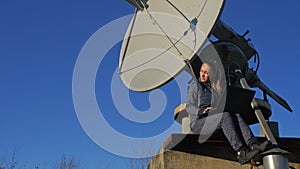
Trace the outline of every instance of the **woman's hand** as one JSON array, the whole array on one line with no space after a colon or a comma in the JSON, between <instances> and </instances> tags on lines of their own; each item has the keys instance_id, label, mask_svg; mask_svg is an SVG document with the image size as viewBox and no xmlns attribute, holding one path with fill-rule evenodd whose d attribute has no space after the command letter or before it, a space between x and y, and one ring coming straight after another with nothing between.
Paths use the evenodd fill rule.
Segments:
<instances>
[{"instance_id":1,"label":"woman's hand","mask_svg":"<svg viewBox=\"0 0 300 169\"><path fill-rule=\"evenodd\" d=\"M208 113L212 108L213 107L208 107L204 109L203 114L206 113Z\"/></svg>"}]
</instances>

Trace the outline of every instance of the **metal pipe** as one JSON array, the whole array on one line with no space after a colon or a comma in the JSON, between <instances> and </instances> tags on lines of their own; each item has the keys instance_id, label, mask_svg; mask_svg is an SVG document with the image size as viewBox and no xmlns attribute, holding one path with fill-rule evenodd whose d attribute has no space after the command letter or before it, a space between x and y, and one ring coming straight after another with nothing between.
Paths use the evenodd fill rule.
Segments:
<instances>
[{"instance_id":1,"label":"metal pipe","mask_svg":"<svg viewBox=\"0 0 300 169\"><path fill-rule=\"evenodd\" d=\"M274 136L273 135L271 130L266 122L266 121L263 115L262 114L261 110L259 108L257 103L255 99L253 99L251 103L252 108L255 110L255 113L259 122L259 123L265 134L267 138L273 145L277 145L277 142ZM240 82L243 88L248 89L250 88L246 81L244 77L243 76L240 80Z\"/></svg>"},{"instance_id":2,"label":"metal pipe","mask_svg":"<svg viewBox=\"0 0 300 169\"><path fill-rule=\"evenodd\" d=\"M263 158L263 161L264 169L289 169L289 162L287 157L286 157L281 154L272 154L274 155L270 154L272 155L268 155Z\"/></svg>"}]
</instances>

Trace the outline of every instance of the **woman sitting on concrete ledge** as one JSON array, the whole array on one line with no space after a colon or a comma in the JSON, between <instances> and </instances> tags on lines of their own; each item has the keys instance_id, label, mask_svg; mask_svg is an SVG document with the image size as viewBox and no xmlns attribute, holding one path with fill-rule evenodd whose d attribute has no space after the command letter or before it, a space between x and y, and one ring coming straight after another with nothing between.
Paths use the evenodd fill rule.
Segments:
<instances>
[{"instance_id":1,"label":"woman sitting on concrete ledge","mask_svg":"<svg viewBox=\"0 0 300 169\"><path fill-rule=\"evenodd\" d=\"M221 129L229 142L232 148L236 151L238 160L241 165L249 162L257 155L264 150L269 143L268 141L261 144L257 141L248 125L240 114L236 113L229 112L211 113L216 110L222 95L222 88L220 82L217 77L219 66L216 62L206 62L201 65L200 71L200 76L198 80L193 82L188 91L188 97L186 107L187 112L189 112L190 116L190 124L191 130L195 133L200 134L199 139L199 143L206 141L217 129ZM214 115L209 115L212 113Z\"/></svg>"}]
</instances>

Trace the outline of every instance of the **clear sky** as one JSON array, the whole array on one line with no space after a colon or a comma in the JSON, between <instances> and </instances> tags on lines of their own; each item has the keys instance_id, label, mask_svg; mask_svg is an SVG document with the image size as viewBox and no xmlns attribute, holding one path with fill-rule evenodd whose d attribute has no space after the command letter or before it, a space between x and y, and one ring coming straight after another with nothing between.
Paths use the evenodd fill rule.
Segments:
<instances>
[{"instance_id":1,"label":"clear sky","mask_svg":"<svg viewBox=\"0 0 300 169\"><path fill-rule=\"evenodd\" d=\"M120 93L113 91L124 89L118 78L114 73L119 63L120 42L113 46L105 56L98 68L95 83L95 95L102 114L113 130L123 135L124 140L119 140L108 133L102 122L95 120L96 124L93 130L100 139L105 140L100 145L92 140L86 132L86 128L82 126L74 107L72 92L72 81L76 62L83 47L91 36L99 30L119 18L133 13L135 9L125 1L60 1L56 0L48 1L27 0L23 1L0 1L0 108L0 161L16 147L16 157L19 164L31 168L36 165L45 166L51 168L59 161L62 154L71 155L78 159L85 168L107 167L116 168L127 168L129 159L115 155L120 153L130 151L140 153L130 140L146 140L152 137L164 133L159 140L150 140L155 150L170 133L180 133L180 127L173 122L173 109L183 100L172 90L178 90L177 84L172 81L153 94L129 92L130 103L138 110L149 113L150 102L160 106L165 106L164 110L153 116L145 114L150 119L158 116L156 120L148 122L146 117L144 123L135 123L121 116L113 102L114 96L119 94L121 99L125 97ZM278 94L287 100L294 112L290 113L275 102L270 97L273 113L271 120L279 121L279 132L282 137L300 137L299 124L300 116L299 95L299 66L300 56L298 31L300 24L298 16L300 4L298 0L280 1L246 1L228 0L220 18L236 31L242 34L249 28L250 32L248 36L261 56L260 68L258 73L262 81ZM125 32L127 28L126 24L118 28L109 30L111 35L115 35L115 31ZM102 43L109 43L109 36L104 36L98 47L103 48ZM257 126L253 125L255 135L259 134ZM169 132L169 126L175 126ZM156 100L162 97L164 101ZM116 86L111 85L112 81Z\"/></svg>"}]
</instances>

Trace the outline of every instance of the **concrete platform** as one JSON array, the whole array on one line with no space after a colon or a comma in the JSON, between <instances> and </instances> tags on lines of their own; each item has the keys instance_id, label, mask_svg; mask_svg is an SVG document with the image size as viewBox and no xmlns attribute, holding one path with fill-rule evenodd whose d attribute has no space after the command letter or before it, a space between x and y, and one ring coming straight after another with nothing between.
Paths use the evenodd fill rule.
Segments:
<instances>
[{"instance_id":1,"label":"concrete platform","mask_svg":"<svg viewBox=\"0 0 300 169\"><path fill-rule=\"evenodd\" d=\"M252 167L248 164L240 166L236 159L235 154L225 137L221 134L217 135L213 135L210 139L200 145L197 140L199 135L195 134L172 134L165 142L161 148L160 153L152 158L149 164L148 169L194 169L209 168L228 168L232 169L239 168L239 169ZM287 151L291 153L289 157L290 166L296 168L300 169L300 138L276 138L280 148ZM264 141L267 139L263 137L258 137L259 141ZM263 169L263 166L258 167Z\"/></svg>"}]
</instances>

